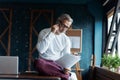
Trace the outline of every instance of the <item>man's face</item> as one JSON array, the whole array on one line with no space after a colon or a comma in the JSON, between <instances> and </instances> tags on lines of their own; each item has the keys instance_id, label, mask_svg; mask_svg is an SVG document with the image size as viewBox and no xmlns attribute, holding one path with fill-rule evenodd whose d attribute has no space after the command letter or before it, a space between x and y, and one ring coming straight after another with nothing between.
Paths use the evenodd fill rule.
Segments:
<instances>
[{"instance_id":1,"label":"man's face","mask_svg":"<svg viewBox=\"0 0 120 80\"><path fill-rule=\"evenodd\" d=\"M72 23L73 22L67 21L69 20L66 20L62 21L61 25L59 27L59 32L62 33L67 31L70 27Z\"/></svg>"}]
</instances>

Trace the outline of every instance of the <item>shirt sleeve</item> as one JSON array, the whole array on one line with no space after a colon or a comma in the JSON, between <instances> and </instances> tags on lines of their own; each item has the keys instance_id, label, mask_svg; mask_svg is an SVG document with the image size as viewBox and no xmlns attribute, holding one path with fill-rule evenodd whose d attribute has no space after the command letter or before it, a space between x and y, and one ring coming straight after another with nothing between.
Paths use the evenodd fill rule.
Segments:
<instances>
[{"instance_id":1,"label":"shirt sleeve","mask_svg":"<svg viewBox=\"0 0 120 80\"><path fill-rule=\"evenodd\" d=\"M49 31L49 32L45 30L44 30L40 32L38 37L38 41L36 47L39 53L43 54L48 48L51 41L54 39L55 35L55 34Z\"/></svg>"},{"instance_id":2,"label":"shirt sleeve","mask_svg":"<svg viewBox=\"0 0 120 80\"><path fill-rule=\"evenodd\" d=\"M64 54L69 53L70 55L71 51L71 42L69 38L67 38L65 42L66 42L66 45L64 49L63 48L63 53L66 53Z\"/></svg>"}]
</instances>

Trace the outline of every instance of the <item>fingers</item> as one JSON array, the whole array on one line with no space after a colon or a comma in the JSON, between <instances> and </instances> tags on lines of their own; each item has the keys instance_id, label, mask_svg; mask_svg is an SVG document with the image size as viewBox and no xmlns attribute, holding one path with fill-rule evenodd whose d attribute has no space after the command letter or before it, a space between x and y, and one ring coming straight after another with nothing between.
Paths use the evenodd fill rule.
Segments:
<instances>
[{"instance_id":1,"label":"fingers","mask_svg":"<svg viewBox=\"0 0 120 80\"><path fill-rule=\"evenodd\" d=\"M64 69L64 73L66 74L70 74L71 69L65 68Z\"/></svg>"},{"instance_id":2,"label":"fingers","mask_svg":"<svg viewBox=\"0 0 120 80\"><path fill-rule=\"evenodd\" d=\"M51 32L55 33L55 35L58 30L59 30L59 26L56 24L57 25L53 25L51 28Z\"/></svg>"}]
</instances>

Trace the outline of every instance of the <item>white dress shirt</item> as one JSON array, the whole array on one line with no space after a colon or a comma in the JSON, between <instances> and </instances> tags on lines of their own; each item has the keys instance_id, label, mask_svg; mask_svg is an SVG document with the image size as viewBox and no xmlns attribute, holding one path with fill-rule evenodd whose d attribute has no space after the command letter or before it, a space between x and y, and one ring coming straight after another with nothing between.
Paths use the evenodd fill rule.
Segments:
<instances>
[{"instance_id":1,"label":"white dress shirt","mask_svg":"<svg viewBox=\"0 0 120 80\"><path fill-rule=\"evenodd\" d=\"M37 49L39 53L40 57L45 58L43 59L54 60L54 61L57 60L65 54L68 53L70 53L71 43L69 37L65 35L67 34L63 33L62 33L58 35L57 35L52 32L51 33L51 28L46 28L48 29L44 29L39 33L37 45Z\"/></svg>"}]
</instances>

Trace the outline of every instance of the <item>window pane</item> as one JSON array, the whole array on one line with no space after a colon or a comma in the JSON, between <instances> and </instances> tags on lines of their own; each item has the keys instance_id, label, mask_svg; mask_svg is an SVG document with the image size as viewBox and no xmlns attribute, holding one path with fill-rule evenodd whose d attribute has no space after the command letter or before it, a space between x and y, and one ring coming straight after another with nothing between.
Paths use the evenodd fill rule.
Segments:
<instances>
[{"instance_id":1,"label":"window pane","mask_svg":"<svg viewBox=\"0 0 120 80\"><path fill-rule=\"evenodd\" d=\"M120 58L120 33L119 31L118 40L118 54ZM120 13L118 13L118 22L120 18Z\"/></svg>"}]
</instances>

